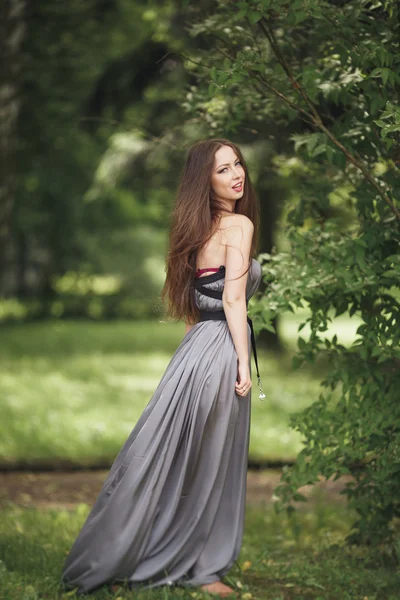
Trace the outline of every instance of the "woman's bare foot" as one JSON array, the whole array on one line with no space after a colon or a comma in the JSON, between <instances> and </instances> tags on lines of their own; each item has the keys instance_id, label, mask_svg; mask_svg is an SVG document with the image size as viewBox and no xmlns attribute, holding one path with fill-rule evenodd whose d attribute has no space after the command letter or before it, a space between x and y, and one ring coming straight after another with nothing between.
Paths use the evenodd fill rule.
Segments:
<instances>
[{"instance_id":1,"label":"woman's bare foot","mask_svg":"<svg viewBox=\"0 0 400 600\"><path fill-rule=\"evenodd\" d=\"M209 584L201 585L201 589L211 594L215 594L219 596L224 598L237 593L233 589L227 586L220 581L216 581Z\"/></svg>"}]
</instances>

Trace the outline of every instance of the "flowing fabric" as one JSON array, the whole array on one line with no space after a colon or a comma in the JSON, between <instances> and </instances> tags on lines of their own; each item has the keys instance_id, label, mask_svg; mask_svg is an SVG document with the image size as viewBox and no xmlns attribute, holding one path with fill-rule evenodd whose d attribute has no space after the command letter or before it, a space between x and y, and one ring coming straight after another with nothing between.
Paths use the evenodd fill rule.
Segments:
<instances>
[{"instance_id":1,"label":"flowing fabric","mask_svg":"<svg viewBox=\"0 0 400 600\"><path fill-rule=\"evenodd\" d=\"M150 588L163 585L198 586L220 580L229 570L238 556L242 542L245 507L247 462L250 427L251 389L245 397L236 395L237 355L227 322L211 320L197 323L185 336L173 355L153 395L115 460L98 496L66 559L60 580L69 587L78 588L78 593L88 592L106 583L127 580L132 587ZM246 301L257 291L261 278L261 264L252 259L247 281ZM221 300L206 296L194 289L198 309L215 311L223 308ZM214 273L200 278L208 289L223 290L224 274ZM249 365L251 356L250 329L248 325Z\"/></svg>"}]
</instances>

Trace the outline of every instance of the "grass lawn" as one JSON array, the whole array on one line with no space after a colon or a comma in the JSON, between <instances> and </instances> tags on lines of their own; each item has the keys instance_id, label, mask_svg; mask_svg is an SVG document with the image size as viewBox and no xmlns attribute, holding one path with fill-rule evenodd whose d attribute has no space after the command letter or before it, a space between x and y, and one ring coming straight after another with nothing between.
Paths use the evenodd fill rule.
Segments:
<instances>
[{"instance_id":1,"label":"grass lawn","mask_svg":"<svg viewBox=\"0 0 400 600\"><path fill-rule=\"evenodd\" d=\"M98 462L111 463L153 394L184 334L184 326L154 321L131 321L103 322L54 320L46 322L0 326L0 400L2 411L0 426L0 462L64 459L88 465ZM288 427L289 414L302 409L314 401L321 391L320 383L322 372L305 368L291 372L291 356L296 343L298 325L305 313L288 314L280 323L280 335L288 349L285 358L259 349L260 374L267 399L259 400L253 357L252 418L250 448L250 460L291 460L302 447L300 434ZM358 319L340 316L330 327L329 335L337 334L340 341L347 345L353 341Z\"/></svg>"},{"instance_id":2,"label":"grass lawn","mask_svg":"<svg viewBox=\"0 0 400 600\"><path fill-rule=\"evenodd\" d=\"M102 323L83 321L54 321L39 323L2 326L0 330L0 398L2 413L0 425L0 456L3 462L20 460L31 461L61 458L88 464L113 460L154 392L174 352L183 338L183 325L145 321L139 322L125 321ZM288 415L310 404L318 395L321 390L318 379L305 369L290 373L290 352L285 360L260 350L260 365L263 387L267 397L264 401L259 400L254 365L252 361L253 383L250 459L292 459L301 448L300 434L288 428Z\"/></svg>"},{"instance_id":3,"label":"grass lawn","mask_svg":"<svg viewBox=\"0 0 400 600\"><path fill-rule=\"evenodd\" d=\"M312 506L303 506L290 519L284 514L276 515L270 504L247 507L245 534L239 558L224 581L236 589L241 600L355 600L394 600L399 598L400 572L383 549L373 551L368 548L346 548L342 542L348 529L351 516L345 504L322 502L317 500ZM80 504L73 512L62 509L42 511L34 508L22 508L11 504L3 510L0 516L0 597L4 600L70 599L77 597L74 590L69 591L60 586L59 581L64 559L89 510L88 504ZM104 586L87 598L123 600L133 598L140 600L204 599L213 597L194 589L188 590L177 586L146 591L130 591L122 585L116 585L113 590L110 586Z\"/></svg>"}]
</instances>

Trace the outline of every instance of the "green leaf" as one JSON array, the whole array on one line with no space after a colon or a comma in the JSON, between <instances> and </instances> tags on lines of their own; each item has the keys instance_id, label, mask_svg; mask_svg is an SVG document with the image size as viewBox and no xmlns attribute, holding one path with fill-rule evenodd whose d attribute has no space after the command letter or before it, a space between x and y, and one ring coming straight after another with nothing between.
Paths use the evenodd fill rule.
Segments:
<instances>
[{"instance_id":1,"label":"green leaf","mask_svg":"<svg viewBox=\"0 0 400 600\"><path fill-rule=\"evenodd\" d=\"M293 356L292 359L292 369L295 370L297 369L303 364L304 360L297 356Z\"/></svg>"},{"instance_id":2,"label":"green leaf","mask_svg":"<svg viewBox=\"0 0 400 600\"><path fill-rule=\"evenodd\" d=\"M305 502L309 499L302 494L298 492L297 492L293 494L293 500L296 501L301 501Z\"/></svg>"},{"instance_id":3,"label":"green leaf","mask_svg":"<svg viewBox=\"0 0 400 600\"><path fill-rule=\"evenodd\" d=\"M250 10L247 15L252 25L253 24L254 24L261 20L261 19L263 16L263 14L257 11L251 10Z\"/></svg>"},{"instance_id":4,"label":"green leaf","mask_svg":"<svg viewBox=\"0 0 400 600\"><path fill-rule=\"evenodd\" d=\"M305 349L306 349L307 345L304 339L300 337L299 337L297 341L298 346L301 351Z\"/></svg>"},{"instance_id":5,"label":"green leaf","mask_svg":"<svg viewBox=\"0 0 400 600\"><path fill-rule=\"evenodd\" d=\"M217 79L217 69L214 65L210 70L210 78L214 81L218 80Z\"/></svg>"}]
</instances>

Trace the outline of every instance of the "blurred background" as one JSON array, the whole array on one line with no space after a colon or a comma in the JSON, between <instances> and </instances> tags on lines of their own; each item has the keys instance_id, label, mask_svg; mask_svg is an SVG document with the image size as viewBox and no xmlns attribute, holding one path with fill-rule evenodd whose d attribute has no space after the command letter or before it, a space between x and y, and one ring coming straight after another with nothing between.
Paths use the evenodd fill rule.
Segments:
<instances>
[{"instance_id":1,"label":"blurred background","mask_svg":"<svg viewBox=\"0 0 400 600\"><path fill-rule=\"evenodd\" d=\"M226 135L241 146L260 200L262 224L260 254L286 248L285 223L288 210L298 202L298 164L290 135L305 129L296 115L278 120L267 104L253 112L238 95L227 120L221 118L217 95L206 102L201 91L209 85L196 70L199 53L213 50L207 38L193 34L188 27L205 18L214 4L205 2L195 8L188 2L144 2L95 0L58 2L44 0L21 7L17 1L2 20L2 42L8 53L2 69L3 114L0 294L0 391L1 397L0 462L4 467L109 466L154 391L184 332L184 325L165 322L158 296L163 284L169 217L187 147L197 139ZM299 434L288 427L288 414L308 405L317 397L322 366L315 375L309 366L293 374L290 361L296 346L297 328L304 311L277 318L276 333L262 329L258 338L262 383L268 399L261 403L254 380L250 461L254 464L276 464L293 460L301 445ZM335 320L333 329L345 344L352 342L358 322L343 316Z\"/></svg>"},{"instance_id":2,"label":"blurred background","mask_svg":"<svg viewBox=\"0 0 400 600\"><path fill-rule=\"evenodd\" d=\"M60 568L119 451L157 387L184 334L184 324L166 320L161 302L170 213L188 146L201 138L226 137L241 146L262 208L259 259L264 273L260 288L248 304L254 324L264 400L259 399L254 359L245 535L241 553L227 582L241 590L241 600L320 598L363 598L393 600L399 598L399 365L400 258L399 247L400 84L399 7L397 0L200 0L39 0L4 0L0 2L0 502L0 597L9 600L32 600L76 597L59 589ZM163 589L164 599L197 597L196 592ZM98 599L133 597L118 588L96 593ZM279 513L278 495L291 505ZM155 600L158 591L137 597ZM393 544L384 544L397 529Z\"/></svg>"}]
</instances>

